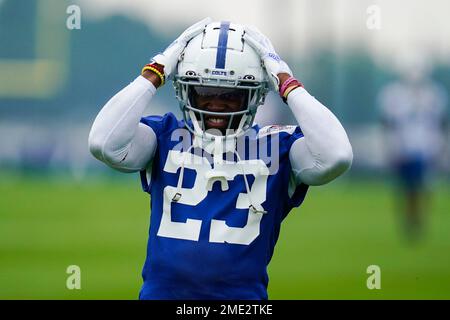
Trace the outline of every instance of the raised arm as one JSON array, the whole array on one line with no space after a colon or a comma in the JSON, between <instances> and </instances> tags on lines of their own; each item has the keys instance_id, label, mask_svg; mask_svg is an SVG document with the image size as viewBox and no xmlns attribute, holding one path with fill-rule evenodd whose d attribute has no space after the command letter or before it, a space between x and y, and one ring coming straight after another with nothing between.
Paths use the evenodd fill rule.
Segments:
<instances>
[{"instance_id":1,"label":"raised arm","mask_svg":"<svg viewBox=\"0 0 450 320\"><path fill-rule=\"evenodd\" d=\"M298 183L302 182L309 185L321 185L329 182L343 173L350 168L353 157L352 148L344 129L339 121L332 112L312 96L303 88L297 88L288 95L287 102L304 134L304 137L295 141L291 147L289 156L293 172Z\"/></svg>"},{"instance_id":2,"label":"raised arm","mask_svg":"<svg viewBox=\"0 0 450 320\"><path fill-rule=\"evenodd\" d=\"M145 66L141 75L118 93L105 105L97 116L91 129L89 137L89 147L91 152L97 159L118 170L125 172L135 172L146 168L153 157L157 147L157 138L154 131L149 127L141 123L140 120L146 107L150 102L158 87L164 84L165 78L170 79L177 65L179 57L189 40L201 32L212 19L208 17L187 28L178 38L161 53L152 58L151 63Z\"/></svg>"},{"instance_id":3,"label":"raised arm","mask_svg":"<svg viewBox=\"0 0 450 320\"><path fill-rule=\"evenodd\" d=\"M279 94L290 107L304 135L293 143L290 150L290 160L293 172L298 184L303 183L310 185L322 185L336 178L350 167L353 157L352 149L345 131L337 118L323 105L308 93L298 81L292 76L292 72L288 66L278 55L269 39L253 26L247 26L245 30L244 38L259 54L267 72L271 89Z\"/></svg>"},{"instance_id":4,"label":"raised arm","mask_svg":"<svg viewBox=\"0 0 450 320\"><path fill-rule=\"evenodd\" d=\"M157 140L154 131L149 127L141 123L140 120L146 107L150 102L156 91L155 86L148 80L141 75L131 83L111 98L101 110L97 116L90 131L88 143L91 153L98 159L111 167L124 172L135 172L144 169L152 159L157 146Z\"/></svg>"}]
</instances>

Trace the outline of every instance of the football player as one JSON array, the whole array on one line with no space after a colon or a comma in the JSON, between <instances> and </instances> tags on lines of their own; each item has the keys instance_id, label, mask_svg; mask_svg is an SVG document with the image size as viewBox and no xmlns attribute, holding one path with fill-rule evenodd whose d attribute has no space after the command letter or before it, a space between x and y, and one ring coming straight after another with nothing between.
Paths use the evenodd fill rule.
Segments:
<instances>
[{"instance_id":1,"label":"football player","mask_svg":"<svg viewBox=\"0 0 450 320\"><path fill-rule=\"evenodd\" d=\"M448 97L445 88L440 84L430 79L428 68L422 60L410 54L411 61L406 60L404 69L399 79L388 84L380 91L378 99L381 116L388 163L397 177L400 197L394 197L399 203L400 214L407 240L412 244L416 243L423 235L427 213L430 208L430 180L432 173L440 165L439 161L445 153L445 148L448 123L446 110Z\"/></svg>"},{"instance_id":2,"label":"football player","mask_svg":"<svg viewBox=\"0 0 450 320\"><path fill-rule=\"evenodd\" d=\"M151 195L151 213L147 255L142 274L144 281L139 297L143 299L267 299L268 276L266 268L272 256L282 221L291 209L301 204L309 186L325 184L339 176L350 167L352 160L352 149L344 129L333 113L308 93L300 81L294 78L290 69L278 56L269 40L255 28L224 22L212 22L209 17L186 29L164 52L155 56L134 81L114 96L102 109L96 118L89 136L90 150L96 158L115 169L126 172L140 172L143 189ZM277 91L295 116L299 126L276 126L260 127L253 122L256 111L269 90ZM173 113L157 116L143 117L144 109L149 105L157 89L171 79L173 80L183 119L177 119Z\"/></svg>"}]
</instances>

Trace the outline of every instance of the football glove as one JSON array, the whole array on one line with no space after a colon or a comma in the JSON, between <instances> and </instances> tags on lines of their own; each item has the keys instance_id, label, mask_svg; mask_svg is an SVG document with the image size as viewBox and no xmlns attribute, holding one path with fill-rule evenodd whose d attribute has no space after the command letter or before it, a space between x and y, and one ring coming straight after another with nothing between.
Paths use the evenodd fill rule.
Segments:
<instances>
[{"instance_id":1,"label":"football glove","mask_svg":"<svg viewBox=\"0 0 450 320\"><path fill-rule=\"evenodd\" d=\"M167 79L171 79L177 66L180 56L189 41L194 37L204 31L206 25L212 22L212 18L207 17L188 28L174 41L161 53L152 58L151 63L156 63L164 66L164 74Z\"/></svg>"},{"instance_id":2,"label":"football glove","mask_svg":"<svg viewBox=\"0 0 450 320\"><path fill-rule=\"evenodd\" d=\"M292 72L289 67L279 56L276 52L272 44L268 38L259 31L256 27L252 26L244 26L245 33L243 38L260 56L264 64L265 68L270 80L270 89L276 91L274 92L279 92L279 82L278 73L286 73L292 76Z\"/></svg>"}]
</instances>

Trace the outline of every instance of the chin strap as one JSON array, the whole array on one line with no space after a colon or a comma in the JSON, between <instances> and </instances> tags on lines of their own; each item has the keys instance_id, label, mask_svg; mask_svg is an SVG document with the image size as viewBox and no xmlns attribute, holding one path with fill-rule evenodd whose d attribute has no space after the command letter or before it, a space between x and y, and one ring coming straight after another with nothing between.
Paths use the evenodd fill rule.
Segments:
<instances>
[{"instance_id":1,"label":"chin strap","mask_svg":"<svg viewBox=\"0 0 450 320\"><path fill-rule=\"evenodd\" d=\"M249 209L252 213L267 214L267 211L261 206L263 205L254 205L251 197L251 193L249 185L244 166L242 164L241 159L238 152L235 149L234 151L235 156L236 154L238 161L237 165L238 164L241 170L243 176L246 189L247 195L249 202Z\"/></svg>"},{"instance_id":2,"label":"chin strap","mask_svg":"<svg viewBox=\"0 0 450 320\"><path fill-rule=\"evenodd\" d=\"M183 157L181 163L180 175L179 175L177 183L177 187L176 192L172 199L173 202L178 202L180 199L182 195L181 191L182 187L182 184L184 176L184 172L185 168L186 158L191 155L190 151L194 146L194 144L192 144L183 155Z\"/></svg>"},{"instance_id":3,"label":"chin strap","mask_svg":"<svg viewBox=\"0 0 450 320\"><path fill-rule=\"evenodd\" d=\"M247 120L248 116L244 114L241 119L239 123L238 127L235 134L237 136L243 132L243 128L245 123Z\"/></svg>"},{"instance_id":4,"label":"chin strap","mask_svg":"<svg viewBox=\"0 0 450 320\"><path fill-rule=\"evenodd\" d=\"M198 136L203 137L204 133L204 132L200 127L197 119L194 112L191 110L188 111L190 118L190 119L192 123L194 128L194 132L196 136Z\"/></svg>"}]
</instances>

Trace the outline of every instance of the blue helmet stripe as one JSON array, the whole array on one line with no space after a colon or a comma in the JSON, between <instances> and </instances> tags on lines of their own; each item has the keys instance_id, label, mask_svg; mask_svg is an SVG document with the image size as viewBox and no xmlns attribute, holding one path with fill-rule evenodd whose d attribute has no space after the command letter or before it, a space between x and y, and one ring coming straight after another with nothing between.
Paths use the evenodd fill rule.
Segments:
<instances>
[{"instance_id":1,"label":"blue helmet stripe","mask_svg":"<svg viewBox=\"0 0 450 320\"><path fill-rule=\"evenodd\" d=\"M216 59L216 68L223 69L225 68L226 53L227 47L228 38L228 34L230 23L231 22L224 21L226 22L221 22L218 43Z\"/></svg>"}]
</instances>

